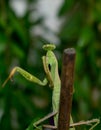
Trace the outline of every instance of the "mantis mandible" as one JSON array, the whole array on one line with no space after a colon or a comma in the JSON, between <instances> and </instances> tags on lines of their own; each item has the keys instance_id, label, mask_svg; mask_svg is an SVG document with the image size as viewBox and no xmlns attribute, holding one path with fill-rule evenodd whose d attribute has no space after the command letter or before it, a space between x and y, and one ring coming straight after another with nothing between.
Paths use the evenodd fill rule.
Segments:
<instances>
[{"instance_id":1,"label":"mantis mandible","mask_svg":"<svg viewBox=\"0 0 101 130\"><path fill-rule=\"evenodd\" d=\"M5 81L2 86L6 86L5 85L8 81L8 80L12 78L15 72L18 72L24 77L31 82L37 83L38 84L42 86L46 86L47 84L48 82L49 84L49 86L53 89L52 96L52 105L53 113L48 115L48 116L45 117L34 123L33 124L34 128L39 129L38 125L45 120L51 117L52 116L54 116L54 124L56 128L58 124L58 115L59 105L60 93L61 83L60 78L58 72L58 63L56 57L53 52L54 48L55 50L55 45L53 44L45 44L47 45L43 45L43 49L46 50L46 55L42 57L43 64L44 70L46 74L46 76L43 81L42 81L33 75L31 74L19 67L14 67L9 76ZM72 117L70 117L70 123L73 123ZM70 128L70 130L75 130L75 128Z\"/></svg>"}]
</instances>

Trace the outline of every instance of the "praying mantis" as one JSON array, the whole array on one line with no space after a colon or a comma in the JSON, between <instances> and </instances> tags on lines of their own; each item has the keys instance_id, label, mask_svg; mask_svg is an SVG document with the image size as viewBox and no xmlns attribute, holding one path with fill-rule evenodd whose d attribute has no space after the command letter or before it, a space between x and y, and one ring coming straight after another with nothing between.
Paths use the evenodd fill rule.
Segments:
<instances>
[{"instance_id":1,"label":"praying mantis","mask_svg":"<svg viewBox=\"0 0 101 130\"><path fill-rule=\"evenodd\" d=\"M40 85L41 86L46 86L48 83L49 85L52 89L53 90L52 95L52 106L53 112L47 116L43 118L38 121L33 123L33 129L38 129L42 130L42 126L40 129L38 126L40 123L49 118L52 116L54 116L54 124L56 128L58 124L58 118L59 112L58 114L59 108L60 92L61 87L61 83L60 78L58 72L58 64L57 59L54 53L53 52L54 49L56 48L54 44L45 44L47 45L43 45L43 49L46 51L46 55L42 57L43 65L46 76L43 81L42 81L33 75L19 67L14 67L10 74L3 84L2 86L5 86L9 79L11 79L15 73L16 72L20 73L21 75L29 81ZM72 117L70 115L70 124L73 123ZM74 126L73 128L70 128L70 130L75 130Z\"/></svg>"},{"instance_id":2,"label":"praying mantis","mask_svg":"<svg viewBox=\"0 0 101 130\"><path fill-rule=\"evenodd\" d=\"M57 128L58 118L58 114L59 104L60 92L61 84L58 72L58 63L56 58L53 52L54 48L55 50L55 45L53 44L47 44L43 46L43 49L46 50L47 54L46 52L46 56L43 56L42 58L44 70L46 74L46 76L43 81L40 80L36 77L32 75L26 71L19 67L14 67L9 76L5 81L3 85L4 87L5 85L8 81L10 79L11 79L15 72L18 72L24 77L28 80L32 82L36 83L42 86L46 86L48 82L49 84L49 86L53 89L52 98L52 107L54 114L54 123ZM40 123L37 123L41 121L39 121L34 123L33 122L33 126L36 128L38 128L38 126L36 126ZM71 130L76 130L73 128L71 128ZM71 118L71 123L73 123L72 119Z\"/></svg>"}]
</instances>

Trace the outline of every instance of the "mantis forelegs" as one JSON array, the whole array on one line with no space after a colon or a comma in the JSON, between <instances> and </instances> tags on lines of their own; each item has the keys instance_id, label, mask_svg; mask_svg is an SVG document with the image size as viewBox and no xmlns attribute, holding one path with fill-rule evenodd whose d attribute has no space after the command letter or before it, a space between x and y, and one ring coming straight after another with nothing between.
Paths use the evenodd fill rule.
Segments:
<instances>
[{"instance_id":1,"label":"mantis forelegs","mask_svg":"<svg viewBox=\"0 0 101 130\"><path fill-rule=\"evenodd\" d=\"M42 57L44 70L46 74L47 78L49 82L49 84L52 88L54 85L52 79L50 70L49 69L49 63L47 63L47 58L48 57L44 56Z\"/></svg>"},{"instance_id":2,"label":"mantis forelegs","mask_svg":"<svg viewBox=\"0 0 101 130\"><path fill-rule=\"evenodd\" d=\"M46 78L42 81L40 80L36 77L29 73L23 69L19 67L14 67L9 76L5 81L2 86L4 87L5 85L8 81L8 80L12 78L16 71L17 72L18 72L24 77L31 82L37 83L38 84L42 86L45 86L47 83L48 82Z\"/></svg>"}]
</instances>

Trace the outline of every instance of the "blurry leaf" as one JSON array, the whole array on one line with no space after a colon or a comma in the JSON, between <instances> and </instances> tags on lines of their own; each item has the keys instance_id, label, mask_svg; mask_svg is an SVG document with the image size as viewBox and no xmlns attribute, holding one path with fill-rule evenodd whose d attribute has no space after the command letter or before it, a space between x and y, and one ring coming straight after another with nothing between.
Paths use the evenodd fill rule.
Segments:
<instances>
[{"instance_id":1,"label":"blurry leaf","mask_svg":"<svg viewBox=\"0 0 101 130\"><path fill-rule=\"evenodd\" d=\"M100 9L101 5L101 1L99 0L97 0L99 1L95 3L95 7L93 11L93 13L95 17L95 21L100 21L101 23L101 7Z\"/></svg>"},{"instance_id":2,"label":"blurry leaf","mask_svg":"<svg viewBox=\"0 0 101 130\"><path fill-rule=\"evenodd\" d=\"M20 58L20 59L24 58L24 54L25 55L23 50L20 50L22 49L15 44L17 43L13 43L11 47L13 54Z\"/></svg>"},{"instance_id":3,"label":"blurry leaf","mask_svg":"<svg viewBox=\"0 0 101 130\"><path fill-rule=\"evenodd\" d=\"M6 48L6 44L7 40L4 34L0 32L0 53L1 55L2 51L3 53Z\"/></svg>"},{"instance_id":4,"label":"blurry leaf","mask_svg":"<svg viewBox=\"0 0 101 130\"><path fill-rule=\"evenodd\" d=\"M98 76L98 78L99 88L101 85L101 69Z\"/></svg>"},{"instance_id":5,"label":"blurry leaf","mask_svg":"<svg viewBox=\"0 0 101 130\"><path fill-rule=\"evenodd\" d=\"M92 29L88 26L87 26L83 28L80 35L78 42L78 46L82 48L89 44L91 40L92 42L94 38L94 34Z\"/></svg>"},{"instance_id":6,"label":"blurry leaf","mask_svg":"<svg viewBox=\"0 0 101 130\"><path fill-rule=\"evenodd\" d=\"M82 100L79 105L80 113L79 113L83 118L87 117L84 115L89 112L88 106L87 102L86 102L83 100ZM88 117L87 118L88 120Z\"/></svg>"},{"instance_id":7,"label":"blurry leaf","mask_svg":"<svg viewBox=\"0 0 101 130\"><path fill-rule=\"evenodd\" d=\"M76 100L82 100L82 99L87 101L90 95L90 87L91 85L89 77L85 75L86 76L82 76L82 77L78 79L79 78L76 78L75 85L74 84L75 91L74 95L76 96L74 97L78 99ZM78 81L81 80L81 82Z\"/></svg>"},{"instance_id":8,"label":"blurry leaf","mask_svg":"<svg viewBox=\"0 0 101 130\"><path fill-rule=\"evenodd\" d=\"M80 77L85 70L84 71L85 68L85 64L86 64L84 60L84 53L83 55L82 50L78 49L77 48L76 57L76 71L79 75L80 73Z\"/></svg>"},{"instance_id":9,"label":"blurry leaf","mask_svg":"<svg viewBox=\"0 0 101 130\"><path fill-rule=\"evenodd\" d=\"M69 8L70 10L73 5L75 0L64 0L63 6L62 7L60 11L59 12L59 16L60 16L66 13L67 11L68 13Z\"/></svg>"},{"instance_id":10,"label":"blurry leaf","mask_svg":"<svg viewBox=\"0 0 101 130\"><path fill-rule=\"evenodd\" d=\"M94 44L93 42L92 44L89 48L89 53L88 51L89 57L89 62L91 66L92 72L91 71L92 75L93 77L94 75L94 79L97 78L97 74L99 70L98 71L96 60L97 57L95 48L96 46L95 47L96 43Z\"/></svg>"},{"instance_id":11,"label":"blurry leaf","mask_svg":"<svg viewBox=\"0 0 101 130\"><path fill-rule=\"evenodd\" d=\"M72 15L67 21L62 28L60 35L61 38L64 39L68 39L68 40L72 39L72 40L77 38L80 32L81 27L80 29L81 22L80 24L80 18L82 17L82 13L79 11L78 10L76 14L75 12L73 17Z\"/></svg>"},{"instance_id":12,"label":"blurry leaf","mask_svg":"<svg viewBox=\"0 0 101 130\"><path fill-rule=\"evenodd\" d=\"M4 99L2 98L0 98L0 122L4 114L4 104L5 106Z\"/></svg>"},{"instance_id":13,"label":"blurry leaf","mask_svg":"<svg viewBox=\"0 0 101 130\"><path fill-rule=\"evenodd\" d=\"M10 16L10 21L11 23L10 24L12 25L14 33L15 31L19 37L22 41L22 45L23 44L26 46L28 44L27 41L27 35L25 29L20 20L18 20L10 11L9 18Z\"/></svg>"}]
</instances>

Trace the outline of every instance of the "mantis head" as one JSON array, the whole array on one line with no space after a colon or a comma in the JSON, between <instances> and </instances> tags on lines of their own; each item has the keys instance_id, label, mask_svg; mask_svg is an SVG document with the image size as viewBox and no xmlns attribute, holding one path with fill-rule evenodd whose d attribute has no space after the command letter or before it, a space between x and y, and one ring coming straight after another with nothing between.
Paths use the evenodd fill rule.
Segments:
<instances>
[{"instance_id":1,"label":"mantis head","mask_svg":"<svg viewBox=\"0 0 101 130\"><path fill-rule=\"evenodd\" d=\"M51 50L49 51L51 51L55 49L57 47L53 44L45 44L47 45L43 45L43 49L47 51Z\"/></svg>"}]
</instances>

